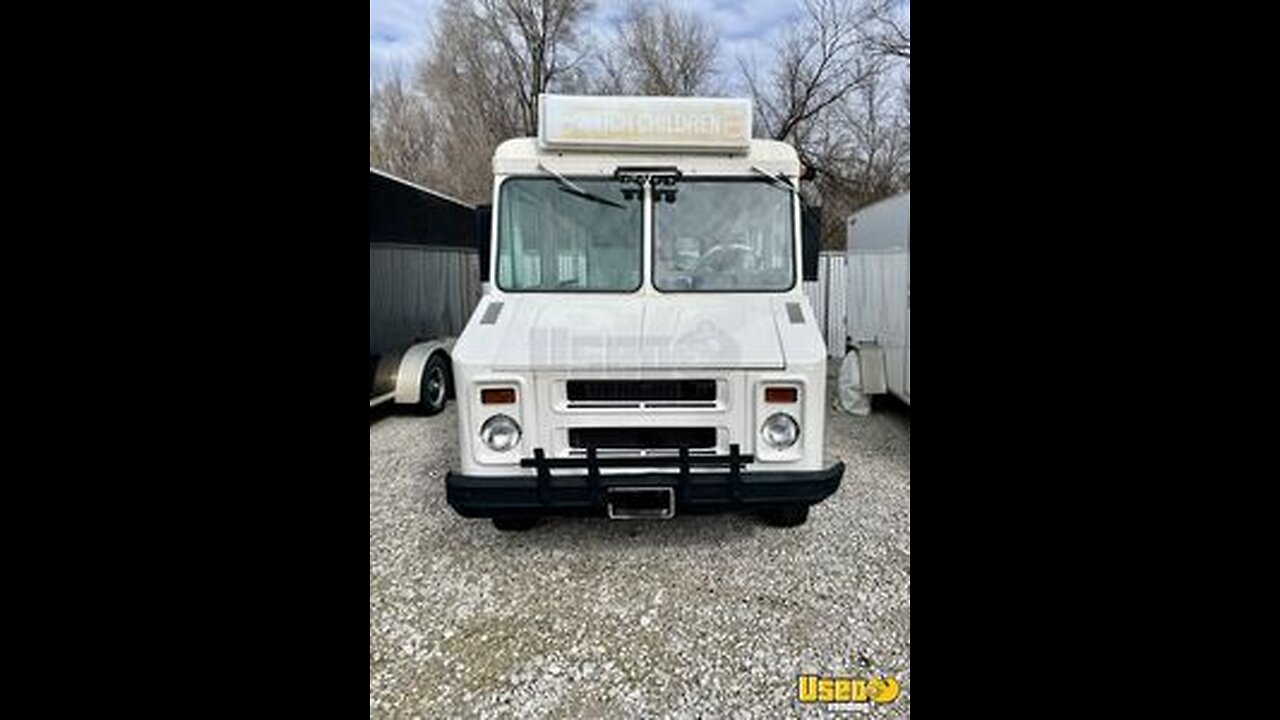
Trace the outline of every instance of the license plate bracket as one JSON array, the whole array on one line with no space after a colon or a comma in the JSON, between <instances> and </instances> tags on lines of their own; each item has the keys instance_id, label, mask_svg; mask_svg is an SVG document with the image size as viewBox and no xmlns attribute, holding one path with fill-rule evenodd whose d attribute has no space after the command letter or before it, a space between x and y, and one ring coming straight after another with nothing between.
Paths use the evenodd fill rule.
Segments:
<instances>
[{"instance_id":1,"label":"license plate bracket","mask_svg":"<svg viewBox=\"0 0 1280 720\"><path fill-rule=\"evenodd\" d=\"M606 495L608 513L609 519L669 519L675 516L675 491L673 487L660 486L656 487L613 487L608 489Z\"/></svg>"}]
</instances>

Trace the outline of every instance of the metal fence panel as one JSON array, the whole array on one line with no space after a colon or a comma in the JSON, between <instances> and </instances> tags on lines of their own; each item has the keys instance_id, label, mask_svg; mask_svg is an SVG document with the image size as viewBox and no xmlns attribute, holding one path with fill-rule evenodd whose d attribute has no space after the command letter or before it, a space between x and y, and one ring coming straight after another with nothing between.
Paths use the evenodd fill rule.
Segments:
<instances>
[{"instance_id":1,"label":"metal fence panel","mask_svg":"<svg viewBox=\"0 0 1280 720\"><path fill-rule=\"evenodd\" d=\"M818 280L804 283L803 289L826 342L829 357L843 357L845 351L846 335L847 273L845 253L833 251L819 253Z\"/></svg>"}]
</instances>

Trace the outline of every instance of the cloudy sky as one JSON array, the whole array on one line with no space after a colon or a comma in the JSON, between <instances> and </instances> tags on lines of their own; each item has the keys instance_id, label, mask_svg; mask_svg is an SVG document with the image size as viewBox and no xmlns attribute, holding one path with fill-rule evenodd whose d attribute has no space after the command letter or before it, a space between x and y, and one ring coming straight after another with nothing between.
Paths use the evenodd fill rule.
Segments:
<instances>
[{"instance_id":1,"label":"cloudy sky","mask_svg":"<svg viewBox=\"0 0 1280 720\"><path fill-rule=\"evenodd\" d=\"M721 38L719 70L736 75L736 57L755 58L763 69L767 61L765 51L774 35L784 31L800 13L798 0L685 0L678 4L696 11L718 29ZM442 0L370 0L370 85L381 82L395 66L410 69L425 50L435 10ZM622 12L626 0L598 0L588 24L592 31L603 35Z\"/></svg>"}]
</instances>

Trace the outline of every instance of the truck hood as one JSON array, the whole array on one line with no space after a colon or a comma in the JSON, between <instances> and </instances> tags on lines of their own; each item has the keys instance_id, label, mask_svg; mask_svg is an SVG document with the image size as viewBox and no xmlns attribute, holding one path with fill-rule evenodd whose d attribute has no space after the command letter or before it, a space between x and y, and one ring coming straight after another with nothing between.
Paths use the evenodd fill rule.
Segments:
<instances>
[{"instance_id":1,"label":"truck hood","mask_svg":"<svg viewBox=\"0 0 1280 720\"><path fill-rule=\"evenodd\" d=\"M579 369L734 368L781 369L787 365L780 333L779 314L786 322L785 299L777 296L711 295L670 297L523 295L484 297L453 354L456 360L486 365L498 370ZM489 306L500 301L504 305L490 324L480 320L493 312Z\"/></svg>"}]
</instances>

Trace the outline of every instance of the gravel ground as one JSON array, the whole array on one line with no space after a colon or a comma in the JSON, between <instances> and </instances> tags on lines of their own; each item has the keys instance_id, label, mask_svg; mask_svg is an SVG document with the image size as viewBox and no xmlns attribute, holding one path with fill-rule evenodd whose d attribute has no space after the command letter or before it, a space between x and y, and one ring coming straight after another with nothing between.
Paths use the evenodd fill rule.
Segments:
<instances>
[{"instance_id":1,"label":"gravel ground","mask_svg":"<svg viewBox=\"0 0 1280 720\"><path fill-rule=\"evenodd\" d=\"M612 522L602 519L552 519L525 533L500 533L486 520L462 519L445 504L444 474L458 463L454 405L436 417L370 416L370 716L375 717L819 717L831 711L797 702L797 675L811 673L842 676L891 675L901 682L901 697L886 706L853 705L853 717L910 717L910 410L890 401L864 419L828 409L827 454L847 463L839 492L812 509L807 525L791 529L771 528L746 515L679 517L669 521Z\"/></svg>"}]
</instances>

